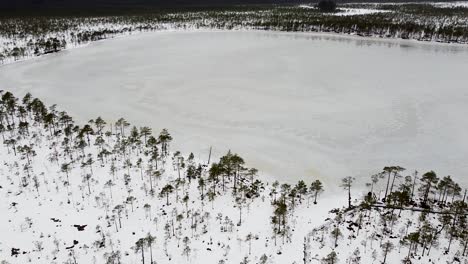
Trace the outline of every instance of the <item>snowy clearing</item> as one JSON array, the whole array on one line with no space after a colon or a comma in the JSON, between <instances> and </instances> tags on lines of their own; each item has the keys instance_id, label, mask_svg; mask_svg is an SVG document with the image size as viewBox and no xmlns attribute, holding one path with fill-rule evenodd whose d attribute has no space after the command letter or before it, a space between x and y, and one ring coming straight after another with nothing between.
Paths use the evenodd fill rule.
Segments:
<instances>
[{"instance_id":1,"label":"snowy clearing","mask_svg":"<svg viewBox=\"0 0 468 264\"><path fill-rule=\"evenodd\" d=\"M429 3L437 7L442 7L446 8L446 7L450 8L461 7L467 8L468 6L468 2L466 1L457 1L453 2L441 2Z\"/></svg>"},{"instance_id":2,"label":"snowy clearing","mask_svg":"<svg viewBox=\"0 0 468 264\"><path fill-rule=\"evenodd\" d=\"M342 16L365 15L379 13L393 12L390 10L371 9L369 8L348 8L338 7L337 11L335 12L329 13L325 13L329 15ZM310 5L299 5L299 7L307 9L318 9L314 6Z\"/></svg>"},{"instance_id":3,"label":"snowy clearing","mask_svg":"<svg viewBox=\"0 0 468 264\"><path fill-rule=\"evenodd\" d=\"M342 16L364 15L379 13L393 12L390 10L383 10L375 9L355 8L339 8L337 13L333 13L333 15Z\"/></svg>"}]
</instances>

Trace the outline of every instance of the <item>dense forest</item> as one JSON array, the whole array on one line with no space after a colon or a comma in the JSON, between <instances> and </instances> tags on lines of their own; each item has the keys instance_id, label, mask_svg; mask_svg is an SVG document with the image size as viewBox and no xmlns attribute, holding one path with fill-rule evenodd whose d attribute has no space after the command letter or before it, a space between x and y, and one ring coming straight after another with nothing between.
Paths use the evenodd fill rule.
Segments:
<instances>
[{"instance_id":1,"label":"dense forest","mask_svg":"<svg viewBox=\"0 0 468 264\"><path fill-rule=\"evenodd\" d=\"M468 263L467 197L466 186L461 186L450 176L442 176L433 171L422 173L407 170L400 166L387 166L370 176L366 186L357 186L354 177L346 176L337 184L344 192L326 195L326 189L336 186L325 186L317 179L304 179L294 183L267 179L239 155L230 151L222 156L199 160L191 153L182 153L170 148L174 139L166 128L157 134L149 127L135 127L123 118L111 122L100 117L79 125L64 111L59 111L56 105L49 106L29 93L20 98L9 92L2 90L0 104L1 163L0 170L1 224L0 263L202 263L399 263Z\"/></svg>"},{"instance_id":2,"label":"dense forest","mask_svg":"<svg viewBox=\"0 0 468 264\"><path fill-rule=\"evenodd\" d=\"M120 9L136 9L159 8L176 8L199 7L226 7L238 5L251 5L286 4L294 4L313 3L319 1L287 0L203 0L180 0L176 1L166 0L16 0L14 1L4 1L0 2L0 9L4 9L10 11L15 12L35 9L44 11L51 10L58 10L61 12L69 10L76 10L109 9L119 10ZM379 3L384 2L408 2L403 0L385 1L370 0L365 2L375 2ZM358 0L343 0L342 3L361 2ZM413 2L428 2L426 1L418 0Z\"/></svg>"},{"instance_id":3,"label":"dense forest","mask_svg":"<svg viewBox=\"0 0 468 264\"><path fill-rule=\"evenodd\" d=\"M246 29L297 32L326 32L355 35L369 37L411 39L422 41L431 41L449 43L468 43L468 8L461 6L438 6L430 4L413 4L340 4L335 12L322 12L312 6L246 6L219 8L203 8L175 10L152 9L126 12L118 11L98 14L40 15L17 16L13 14L0 17L0 63L7 63L21 59L59 51L68 48L84 45L90 42L125 34L132 34L138 32L168 30L242 30ZM345 15L349 10L372 10L365 14Z\"/></svg>"}]
</instances>

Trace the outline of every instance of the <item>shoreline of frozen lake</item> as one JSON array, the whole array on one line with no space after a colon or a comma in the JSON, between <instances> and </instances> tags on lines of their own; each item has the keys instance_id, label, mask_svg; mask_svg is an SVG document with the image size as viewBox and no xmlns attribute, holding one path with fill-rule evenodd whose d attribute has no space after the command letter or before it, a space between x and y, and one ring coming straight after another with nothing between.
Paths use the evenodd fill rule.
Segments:
<instances>
[{"instance_id":1,"label":"shoreline of frozen lake","mask_svg":"<svg viewBox=\"0 0 468 264\"><path fill-rule=\"evenodd\" d=\"M207 158L209 146L214 146L214 154L219 156L230 148L244 157L249 164L281 180L304 178L308 181L318 177L326 182L349 175L364 177L379 171L383 166L397 164L410 169L426 170L433 169L442 176L449 174L458 180L466 181L463 177L468 171L464 159L468 154L467 126L463 120L468 113L468 92L465 88L468 78L465 73L468 63L468 48L462 45L449 45L398 40L373 39L322 34L261 32L257 31L183 32L178 31L141 34L93 43L83 48L68 50L36 59L2 66L0 70L1 89L9 90L21 96L28 92L50 104L54 103L80 121L86 121L99 115L108 120L124 116L131 124L152 126L156 132L166 126L175 138L172 150L191 151L201 158Z\"/></svg>"},{"instance_id":2,"label":"shoreline of frozen lake","mask_svg":"<svg viewBox=\"0 0 468 264\"><path fill-rule=\"evenodd\" d=\"M45 57L57 55L59 53L75 49L84 48L94 43L140 35L162 33L204 33L237 32L249 32L268 33L292 35L302 35L306 37L318 37L337 40L339 39L350 40L365 42L369 41L377 43L383 43L387 45L394 45L403 46L407 45L411 46L415 45L428 45L435 49L445 49L447 48L457 50L462 49L466 49L468 45L464 43L443 42L439 42L435 40L429 41L412 39L390 38L379 36L362 36L355 34L349 34L330 32L295 32L271 30L263 30L244 28L237 28L229 30L221 29L222 30L201 28L194 28L192 29L169 29L148 31L126 34L117 34L110 37L89 42L81 45L71 46L53 53L42 54L38 56L34 55L16 60L8 61L0 64L0 68L7 65L26 62L32 60L41 59Z\"/></svg>"}]
</instances>

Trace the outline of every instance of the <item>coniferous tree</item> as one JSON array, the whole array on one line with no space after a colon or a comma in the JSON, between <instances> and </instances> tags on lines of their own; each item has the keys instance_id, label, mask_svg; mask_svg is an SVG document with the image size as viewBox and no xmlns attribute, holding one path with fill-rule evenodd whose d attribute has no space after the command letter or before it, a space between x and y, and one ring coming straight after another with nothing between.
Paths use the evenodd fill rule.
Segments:
<instances>
[{"instance_id":1,"label":"coniferous tree","mask_svg":"<svg viewBox=\"0 0 468 264\"><path fill-rule=\"evenodd\" d=\"M172 136L169 133L167 129L163 129L160 134L158 138L158 139L161 144L162 151L161 149L161 151L163 156L166 156L168 153L168 148L169 144L172 140Z\"/></svg>"},{"instance_id":2,"label":"coniferous tree","mask_svg":"<svg viewBox=\"0 0 468 264\"><path fill-rule=\"evenodd\" d=\"M384 258L382 263L385 264L386 262L387 257L388 253L391 253L389 252L393 251L394 247L393 243L389 241L386 242L382 244L382 249L384 257Z\"/></svg>"},{"instance_id":3,"label":"coniferous tree","mask_svg":"<svg viewBox=\"0 0 468 264\"><path fill-rule=\"evenodd\" d=\"M95 125L97 129L97 131L99 135L102 135L102 131L106 124L106 123L101 117L97 117L94 122Z\"/></svg>"},{"instance_id":4,"label":"coniferous tree","mask_svg":"<svg viewBox=\"0 0 468 264\"><path fill-rule=\"evenodd\" d=\"M338 259L337 255L335 251L333 251L326 256L327 257L322 258L321 263L324 264L334 264L338 263Z\"/></svg>"},{"instance_id":5,"label":"coniferous tree","mask_svg":"<svg viewBox=\"0 0 468 264\"><path fill-rule=\"evenodd\" d=\"M301 203L302 199L302 196L306 195L308 191L308 190L307 186L303 180L300 180L295 187L296 190L298 195L299 195L299 200Z\"/></svg>"},{"instance_id":6,"label":"coniferous tree","mask_svg":"<svg viewBox=\"0 0 468 264\"><path fill-rule=\"evenodd\" d=\"M174 187L172 185L168 184L164 186L161 190L160 195L162 196L166 196L166 205L169 205L169 194L173 192L174 191Z\"/></svg>"},{"instance_id":7,"label":"coniferous tree","mask_svg":"<svg viewBox=\"0 0 468 264\"><path fill-rule=\"evenodd\" d=\"M390 182L391 176L395 169L395 166L388 166L383 168L383 172L381 176L381 177L385 177L385 172L387 175L387 180L385 192L384 196L383 201L385 201L387 197L389 188L390 186Z\"/></svg>"},{"instance_id":8,"label":"coniferous tree","mask_svg":"<svg viewBox=\"0 0 468 264\"><path fill-rule=\"evenodd\" d=\"M334 242L334 246L335 248L338 247L338 239L343 236L343 235L338 225L332 229L331 234Z\"/></svg>"},{"instance_id":9,"label":"coniferous tree","mask_svg":"<svg viewBox=\"0 0 468 264\"><path fill-rule=\"evenodd\" d=\"M438 182L438 178L435 172L431 171L426 173L421 177L421 185L419 189L420 192L423 199L422 203L423 207L427 207L428 206L427 201L428 203L429 196L433 191L434 188Z\"/></svg>"},{"instance_id":10,"label":"coniferous tree","mask_svg":"<svg viewBox=\"0 0 468 264\"><path fill-rule=\"evenodd\" d=\"M142 264L146 263L145 262L144 253L144 248L146 243L145 238L140 238L135 244L135 251L136 253L141 252L142 260Z\"/></svg>"},{"instance_id":11,"label":"coniferous tree","mask_svg":"<svg viewBox=\"0 0 468 264\"><path fill-rule=\"evenodd\" d=\"M152 249L153 243L154 243L156 239L155 237L150 234L152 233L148 233L146 237L145 236L145 241L149 249L150 253L150 264L153 264L153 256Z\"/></svg>"},{"instance_id":12,"label":"coniferous tree","mask_svg":"<svg viewBox=\"0 0 468 264\"><path fill-rule=\"evenodd\" d=\"M144 143L146 146L147 142L147 139L150 135L151 137L152 129L148 127L141 127L140 130L141 137L142 135L144 139Z\"/></svg>"},{"instance_id":13,"label":"coniferous tree","mask_svg":"<svg viewBox=\"0 0 468 264\"><path fill-rule=\"evenodd\" d=\"M355 179L354 177L349 176L342 179L341 187L347 191L348 193L348 208L351 208L352 206L351 200L352 202L351 193L351 188L353 183Z\"/></svg>"},{"instance_id":14,"label":"coniferous tree","mask_svg":"<svg viewBox=\"0 0 468 264\"><path fill-rule=\"evenodd\" d=\"M317 198L319 193L323 192L323 188L322 184L320 180L315 180L315 181L311 183L310 190L313 193L314 197L314 204L317 204Z\"/></svg>"}]
</instances>

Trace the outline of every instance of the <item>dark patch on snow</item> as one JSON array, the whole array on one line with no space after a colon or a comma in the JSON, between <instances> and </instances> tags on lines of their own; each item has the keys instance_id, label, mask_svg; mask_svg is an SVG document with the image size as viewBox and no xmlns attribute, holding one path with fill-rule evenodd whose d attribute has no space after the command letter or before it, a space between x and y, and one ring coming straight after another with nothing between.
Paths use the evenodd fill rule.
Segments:
<instances>
[{"instance_id":1,"label":"dark patch on snow","mask_svg":"<svg viewBox=\"0 0 468 264\"><path fill-rule=\"evenodd\" d=\"M11 251L11 256L13 256L18 257L16 256L20 254L20 249L18 248L12 248Z\"/></svg>"},{"instance_id":2,"label":"dark patch on snow","mask_svg":"<svg viewBox=\"0 0 468 264\"><path fill-rule=\"evenodd\" d=\"M78 231L84 231L84 230L87 225L72 225L77 228Z\"/></svg>"},{"instance_id":3,"label":"dark patch on snow","mask_svg":"<svg viewBox=\"0 0 468 264\"><path fill-rule=\"evenodd\" d=\"M65 248L68 250L69 249L75 248L73 247L79 243L77 240L73 240L73 245Z\"/></svg>"}]
</instances>

